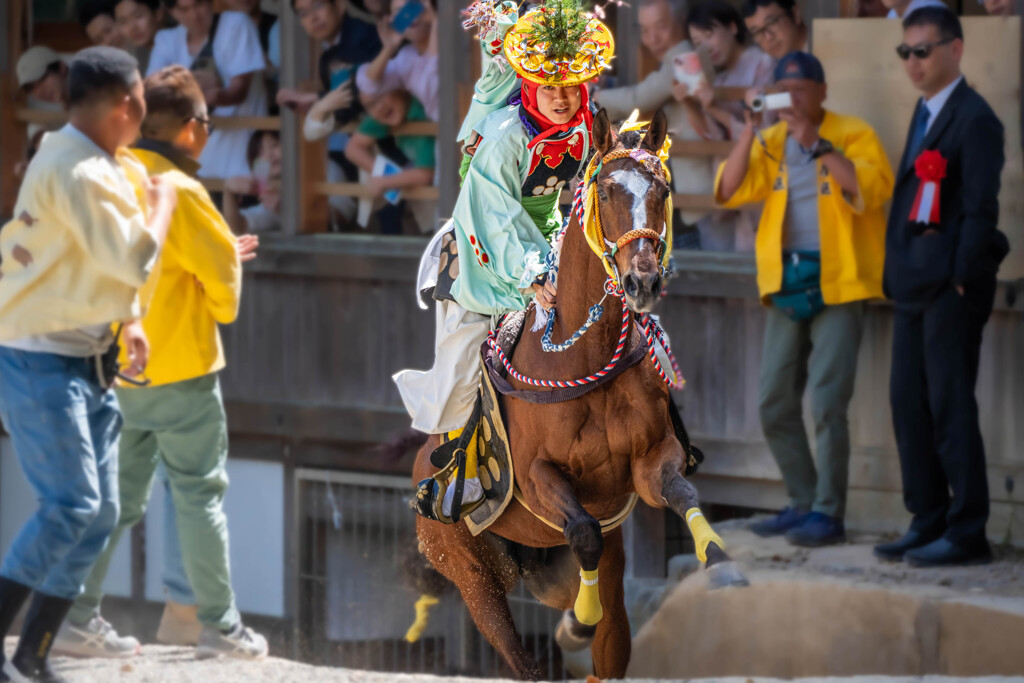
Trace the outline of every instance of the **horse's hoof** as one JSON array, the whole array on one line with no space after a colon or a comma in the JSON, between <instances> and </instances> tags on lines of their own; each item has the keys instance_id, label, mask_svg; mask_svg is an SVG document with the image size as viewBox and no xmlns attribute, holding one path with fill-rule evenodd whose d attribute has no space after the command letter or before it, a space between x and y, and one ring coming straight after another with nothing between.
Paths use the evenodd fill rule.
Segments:
<instances>
[{"instance_id":1,"label":"horse's hoof","mask_svg":"<svg viewBox=\"0 0 1024 683\"><path fill-rule=\"evenodd\" d=\"M563 651L572 652L580 651L589 647L593 640L596 632L596 626L587 626L579 622L575 617L572 610L565 610L556 630L555 637L556 642Z\"/></svg>"},{"instance_id":2,"label":"horse's hoof","mask_svg":"<svg viewBox=\"0 0 1024 683\"><path fill-rule=\"evenodd\" d=\"M729 560L716 563L717 564L707 567L706 572L709 589L713 590L732 586L736 587L749 586L749 582L734 561Z\"/></svg>"}]
</instances>

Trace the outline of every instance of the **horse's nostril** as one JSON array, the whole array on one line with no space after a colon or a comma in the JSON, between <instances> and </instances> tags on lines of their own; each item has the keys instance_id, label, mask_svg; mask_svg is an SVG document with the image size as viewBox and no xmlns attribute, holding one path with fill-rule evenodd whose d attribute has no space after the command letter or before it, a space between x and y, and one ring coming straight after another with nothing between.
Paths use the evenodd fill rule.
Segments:
<instances>
[{"instance_id":1,"label":"horse's nostril","mask_svg":"<svg viewBox=\"0 0 1024 683\"><path fill-rule=\"evenodd\" d=\"M656 295L660 294L661 286L661 276L655 276L651 284L651 291Z\"/></svg>"},{"instance_id":2,"label":"horse's nostril","mask_svg":"<svg viewBox=\"0 0 1024 683\"><path fill-rule=\"evenodd\" d=\"M637 278L631 274L627 274L623 279L623 285L625 293L630 297L634 297L637 295L639 288L639 284Z\"/></svg>"}]
</instances>

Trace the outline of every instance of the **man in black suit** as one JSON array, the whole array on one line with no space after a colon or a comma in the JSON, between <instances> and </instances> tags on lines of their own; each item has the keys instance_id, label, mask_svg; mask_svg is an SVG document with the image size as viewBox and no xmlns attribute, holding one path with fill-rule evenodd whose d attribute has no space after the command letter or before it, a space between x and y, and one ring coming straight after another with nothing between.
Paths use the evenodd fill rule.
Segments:
<instances>
[{"instance_id":1,"label":"man in black suit","mask_svg":"<svg viewBox=\"0 0 1024 683\"><path fill-rule=\"evenodd\" d=\"M910 530L901 540L875 547L876 556L890 560L906 559L913 566L942 566L991 562L991 552L985 533L989 504L985 457L974 395L983 330L993 307L998 267L1009 249L1006 237L998 229L1000 176L1004 163L1004 128L987 103L964 80L960 68L964 37L958 17L944 8L929 7L916 10L903 20L904 42L897 50L915 87L924 94L914 114L898 175L887 232L884 289L895 305L891 402L902 473L905 503L913 518Z\"/></svg>"}]
</instances>

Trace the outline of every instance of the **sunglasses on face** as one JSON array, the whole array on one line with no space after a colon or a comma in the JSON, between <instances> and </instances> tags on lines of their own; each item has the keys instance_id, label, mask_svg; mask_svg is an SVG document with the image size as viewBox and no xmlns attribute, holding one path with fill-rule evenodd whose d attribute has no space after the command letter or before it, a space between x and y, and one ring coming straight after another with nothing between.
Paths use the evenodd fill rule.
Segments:
<instances>
[{"instance_id":1,"label":"sunglasses on face","mask_svg":"<svg viewBox=\"0 0 1024 683\"><path fill-rule=\"evenodd\" d=\"M935 42L922 44L911 47L905 44L902 44L895 48L900 59L904 61L908 60L912 55L920 60L927 59L935 48L953 42L953 37Z\"/></svg>"}]
</instances>

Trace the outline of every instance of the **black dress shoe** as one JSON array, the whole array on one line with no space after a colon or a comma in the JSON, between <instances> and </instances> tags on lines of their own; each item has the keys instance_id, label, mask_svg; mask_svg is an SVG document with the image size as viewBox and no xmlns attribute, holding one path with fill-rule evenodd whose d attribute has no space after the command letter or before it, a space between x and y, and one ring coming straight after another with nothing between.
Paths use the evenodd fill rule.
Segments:
<instances>
[{"instance_id":1,"label":"black dress shoe","mask_svg":"<svg viewBox=\"0 0 1024 683\"><path fill-rule=\"evenodd\" d=\"M905 557L908 564L915 567L938 567L961 566L987 564L992 562L992 552L987 540L983 540L968 546L957 545L943 537L925 546L906 552Z\"/></svg>"},{"instance_id":2,"label":"black dress shoe","mask_svg":"<svg viewBox=\"0 0 1024 683\"><path fill-rule=\"evenodd\" d=\"M901 538L892 542L878 545L874 547L874 555L878 558L887 561L899 562L903 560L905 553L911 550L925 546L940 538L941 534L933 535L920 533L911 529Z\"/></svg>"}]
</instances>

